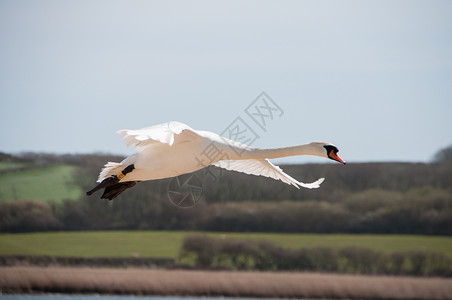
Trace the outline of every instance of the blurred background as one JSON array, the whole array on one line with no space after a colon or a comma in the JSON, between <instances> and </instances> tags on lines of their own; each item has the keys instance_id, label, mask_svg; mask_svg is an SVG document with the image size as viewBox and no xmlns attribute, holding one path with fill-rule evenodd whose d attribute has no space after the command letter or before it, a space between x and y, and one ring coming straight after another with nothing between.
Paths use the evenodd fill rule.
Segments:
<instances>
[{"instance_id":1,"label":"blurred background","mask_svg":"<svg viewBox=\"0 0 452 300\"><path fill-rule=\"evenodd\" d=\"M452 100L452 1L69 1L0 1L0 180L0 261L6 266L24 260L58 264L115 265L104 258L122 259L122 264L172 266L250 270L305 270L370 274L394 274L452 276ZM327 178L319 190L296 189L278 181L210 168L195 173L203 196L188 208L176 207L169 198L170 179L141 183L111 202L83 195L95 182L101 167L108 161L119 161L132 152L115 132L120 129L136 129L174 120L184 122L193 128L222 133L236 121L250 129L252 146L279 147L326 140L337 145L347 165L333 164L314 157L294 157L275 160L291 176L306 183L323 177ZM262 96L274 110L262 108Z\"/></svg>"},{"instance_id":2,"label":"blurred background","mask_svg":"<svg viewBox=\"0 0 452 300\"><path fill-rule=\"evenodd\" d=\"M39 151L58 153L89 153L96 151L118 154L130 153L115 133L119 129L136 129L173 120L184 122L194 128L221 133L264 90L282 109L285 114L270 125L266 132L260 132L256 146L279 146L326 140L338 145L346 159L354 161L428 161L434 152L452 143L451 129L451 42L450 1L340 1L189 1L6 1L0 3L1 67L0 76L2 109L0 113L1 130L2 150L6 152ZM304 163L307 158L291 158L290 162Z\"/></svg>"}]
</instances>

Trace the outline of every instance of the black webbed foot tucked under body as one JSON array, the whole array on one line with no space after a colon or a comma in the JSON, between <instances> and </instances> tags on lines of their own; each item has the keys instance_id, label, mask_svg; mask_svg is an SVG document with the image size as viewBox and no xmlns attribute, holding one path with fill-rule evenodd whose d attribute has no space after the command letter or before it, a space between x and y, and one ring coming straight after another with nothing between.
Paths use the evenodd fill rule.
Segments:
<instances>
[{"instance_id":1,"label":"black webbed foot tucked under body","mask_svg":"<svg viewBox=\"0 0 452 300\"><path fill-rule=\"evenodd\" d=\"M115 175L116 176L112 176L105 179L100 183L92 189L90 191L86 192L86 195L90 196L91 195L97 191L110 186L114 185L118 183L120 179Z\"/></svg>"},{"instance_id":2,"label":"black webbed foot tucked under body","mask_svg":"<svg viewBox=\"0 0 452 300\"><path fill-rule=\"evenodd\" d=\"M124 170L116 175L106 178L100 183L92 189L86 193L89 196L99 190L105 188L104 192L101 198L103 199L107 199L111 200L118 196L121 193L127 189L132 187L136 185L138 181L134 181L118 182L123 178L135 168L133 164L127 166Z\"/></svg>"},{"instance_id":3,"label":"black webbed foot tucked under body","mask_svg":"<svg viewBox=\"0 0 452 300\"><path fill-rule=\"evenodd\" d=\"M120 194L127 189L132 187L136 185L139 181L129 181L127 182L119 183L106 187L103 194L101 198L111 200L118 196Z\"/></svg>"}]
</instances>

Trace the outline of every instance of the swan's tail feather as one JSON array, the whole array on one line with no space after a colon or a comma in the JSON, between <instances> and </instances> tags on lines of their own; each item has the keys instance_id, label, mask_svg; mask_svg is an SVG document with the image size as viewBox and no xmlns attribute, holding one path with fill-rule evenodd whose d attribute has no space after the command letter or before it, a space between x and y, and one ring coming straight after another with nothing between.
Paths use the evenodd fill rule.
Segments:
<instances>
[{"instance_id":1,"label":"swan's tail feather","mask_svg":"<svg viewBox=\"0 0 452 300\"><path fill-rule=\"evenodd\" d=\"M112 162L108 162L101 171L98 177L98 178L97 182L101 182L105 179L112 176L117 174L123 170L123 169L127 166L120 163Z\"/></svg>"}]
</instances>

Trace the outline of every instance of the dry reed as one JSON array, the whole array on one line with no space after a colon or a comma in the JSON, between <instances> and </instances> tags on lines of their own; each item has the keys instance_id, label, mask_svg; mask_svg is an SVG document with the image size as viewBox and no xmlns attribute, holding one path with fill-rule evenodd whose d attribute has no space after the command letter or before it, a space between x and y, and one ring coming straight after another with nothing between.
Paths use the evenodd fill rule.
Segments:
<instances>
[{"instance_id":1,"label":"dry reed","mask_svg":"<svg viewBox=\"0 0 452 300\"><path fill-rule=\"evenodd\" d=\"M83 293L118 294L153 295L211 296L294 298L374 299L452 299L452 279L440 278L427 278L376 276L364 276L314 273L207 271L129 269L39 267L21 267L0 267L0 291L6 293L18 292Z\"/></svg>"}]
</instances>

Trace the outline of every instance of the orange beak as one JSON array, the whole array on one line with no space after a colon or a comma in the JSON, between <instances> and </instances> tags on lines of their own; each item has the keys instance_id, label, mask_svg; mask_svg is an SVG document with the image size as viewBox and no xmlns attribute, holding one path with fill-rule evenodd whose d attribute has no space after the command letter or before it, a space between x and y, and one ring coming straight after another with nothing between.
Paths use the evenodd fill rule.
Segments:
<instances>
[{"instance_id":1,"label":"orange beak","mask_svg":"<svg viewBox=\"0 0 452 300\"><path fill-rule=\"evenodd\" d=\"M333 150L332 150L329 155L330 158L344 164L346 164L346 162L342 159L336 154L335 154Z\"/></svg>"}]
</instances>

